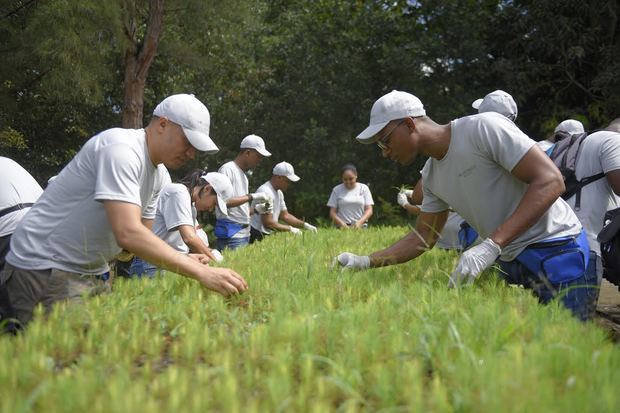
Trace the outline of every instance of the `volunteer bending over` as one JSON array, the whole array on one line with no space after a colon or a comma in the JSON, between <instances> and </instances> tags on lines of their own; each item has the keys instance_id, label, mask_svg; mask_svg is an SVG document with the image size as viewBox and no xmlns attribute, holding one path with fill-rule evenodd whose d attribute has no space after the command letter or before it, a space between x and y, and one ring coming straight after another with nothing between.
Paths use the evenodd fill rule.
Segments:
<instances>
[{"instance_id":1,"label":"volunteer bending over","mask_svg":"<svg viewBox=\"0 0 620 413\"><path fill-rule=\"evenodd\" d=\"M466 220L485 240L463 253L450 277L449 285L471 282L498 259L502 268L501 275L507 282L529 287L545 304L556 297L579 318L586 319L593 314L597 287L596 276L586 275L589 251L587 239L575 214L559 196L564 190L563 178L555 166L539 147L504 116L491 112L464 117L441 126L426 116L421 100L406 92L393 91L377 100L371 109L370 124L357 138L361 143L376 143L382 151L383 156L405 165L411 164L419 154L430 156L422 171L424 198L415 230L390 247L362 257L348 252L337 255L336 262L345 268L362 269L402 263L415 258L433 246L445 223L450 206Z\"/></svg>"}]
</instances>

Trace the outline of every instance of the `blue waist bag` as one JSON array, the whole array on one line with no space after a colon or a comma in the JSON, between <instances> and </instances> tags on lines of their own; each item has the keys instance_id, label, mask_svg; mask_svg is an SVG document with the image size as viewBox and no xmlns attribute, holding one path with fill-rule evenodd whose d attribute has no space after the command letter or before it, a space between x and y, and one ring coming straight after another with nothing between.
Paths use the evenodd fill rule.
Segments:
<instances>
[{"instance_id":1,"label":"blue waist bag","mask_svg":"<svg viewBox=\"0 0 620 413\"><path fill-rule=\"evenodd\" d=\"M215 227L214 232L217 238L222 239L226 239L230 238L243 229L248 227L250 224L241 224L230 220L224 219L217 219Z\"/></svg>"},{"instance_id":2,"label":"blue waist bag","mask_svg":"<svg viewBox=\"0 0 620 413\"><path fill-rule=\"evenodd\" d=\"M468 249L476 240L478 238L478 234L475 229L470 226L465 220L460 225L460 229L458 232L458 237L460 246L463 251Z\"/></svg>"},{"instance_id":3,"label":"blue waist bag","mask_svg":"<svg viewBox=\"0 0 620 413\"><path fill-rule=\"evenodd\" d=\"M589 246L585 232L583 231L576 237L560 238L545 241L529 245L516 259L530 271L535 274L541 274L545 277L553 284L558 284L571 281L583 276L587 267L589 258Z\"/></svg>"}]
</instances>

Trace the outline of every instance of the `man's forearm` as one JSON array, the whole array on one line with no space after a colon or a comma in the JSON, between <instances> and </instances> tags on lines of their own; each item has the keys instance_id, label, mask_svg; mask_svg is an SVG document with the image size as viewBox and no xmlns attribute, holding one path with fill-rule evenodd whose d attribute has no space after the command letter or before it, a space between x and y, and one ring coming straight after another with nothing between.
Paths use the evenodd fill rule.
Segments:
<instances>
[{"instance_id":1,"label":"man's forearm","mask_svg":"<svg viewBox=\"0 0 620 413\"><path fill-rule=\"evenodd\" d=\"M433 247L437 237L432 238L430 233L418 233L415 229L391 246L381 251L376 252L370 255L370 267L378 267L403 263L416 258L427 250Z\"/></svg>"},{"instance_id":2,"label":"man's forearm","mask_svg":"<svg viewBox=\"0 0 620 413\"><path fill-rule=\"evenodd\" d=\"M293 215L289 213L288 213L281 217L283 221L292 226L299 228L303 228L304 224L304 222Z\"/></svg>"}]
</instances>

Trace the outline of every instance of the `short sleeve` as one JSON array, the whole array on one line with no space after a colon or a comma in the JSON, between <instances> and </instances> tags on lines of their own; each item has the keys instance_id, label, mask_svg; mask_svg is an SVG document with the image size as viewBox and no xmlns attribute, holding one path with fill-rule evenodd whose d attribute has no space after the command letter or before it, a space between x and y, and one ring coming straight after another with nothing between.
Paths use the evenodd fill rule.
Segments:
<instances>
[{"instance_id":1,"label":"short sleeve","mask_svg":"<svg viewBox=\"0 0 620 413\"><path fill-rule=\"evenodd\" d=\"M613 134L608 137L601 146L601 150L600 159L602 171L605 173L611 172L620 169L620 134Z\"/></svg>"},{"instance_id":2,"label":"short sleeve","mask_svg":"<svg viewBox=\"0 0 620 413\"><path fill-rule=\"evenodd\" d=\"M514 168L527 153L537 143L526 135L511 121L502 115L488 113L487 116L481 116L476 120L479 122L477 132L472 137L482 152L486 154L491 159L508 171L511 172Z\"/></svg>"},{"instance_id":3,"label":"short sleeve","mask_svg":"<svg viewBox=\"0 0 620 413\"><path fill-rule=\"evenodd\" d=\"M432 213L436 213L445 211L449 209L449 205L439 198L429 189L423 184L423 202L421 208L421 212Z\"/></svg>"},{"instance_id":4,"label":"short sleeve","mask_svg":"<svg viewBox=\"0 0 620 413\"><path fill-rule=\"evenodd\" d=\"M283 191L279 190L277 192L279 200L280 206L280 211L286 211L287 209L287 207L285 203Z\"/></svg>"},{"instance_id":5,"label":"short sleeve","mask_svg":"<svg viewBox=\"0 0 620 413\"><path fill-rule=\"evenodd\" d=\"M364 184L362 194L364 202L364 206L374 205L374 203L371 192L368 186Z\"/></svg>"},{"instance_id":6,"label":"short sleeve","mask_svg":"<svg viewBox=\"0 0 620 413\"><path fill-rule=\"evenodd\" d=\"M142 206L140 190L141 186L140 181L142 163L137 154L133 151L127 150L127 146L123 145L108 145L100 150L97 155L96 177L94 199L98 201L110 200L127 202Z\"/></svg>"},{"instance_id":7,"label":"short sleeve","mask_svg":"<svg viewBox=\"0 0 620 413\"><path fill-rule=\"evenodd\" d=\"M331 193L327 203L326 205L331 208L337 208L337 199L336 188L334 188Z\"/></svg>"},{"instance_id":8,"label":"short sleeve","mask_svg":"<svg viewBox=\"0 0 620 413\"><path fill-rule=\"evenodd\" d=\"M164 219L165 226L168 231L170 231L182 225L194 226L194 220L192 212L191 200L189 192L183 188L179 190L172 191L164 196L160 197L158 204L158 208Z\"/></svg>"}]
</instances>

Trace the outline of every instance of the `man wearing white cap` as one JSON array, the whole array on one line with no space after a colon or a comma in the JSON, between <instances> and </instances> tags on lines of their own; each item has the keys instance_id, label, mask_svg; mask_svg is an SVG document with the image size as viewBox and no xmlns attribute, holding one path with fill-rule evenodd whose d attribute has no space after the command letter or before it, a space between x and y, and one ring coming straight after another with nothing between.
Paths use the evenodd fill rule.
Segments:
<instances>
[{"instance_id":1,"label":"man wearing white cap","mask_svg":"<svg viewBox=\"0 0 620 413\"><path fill-rule=\"evenodd\" d=\"M268 194L273 201L266 206L259 205L257 201L253 201L252 206L255 212L251 218L251 242L262 240L264 236L271 234L273 230L284 232L288 232L298 235L301 233L300 227L313 232L318 232L316 227L299 219L289 212L285 203L283 192L286 192L289 187L291 182L297 182L301 178L295 174L293 166L289 163L285 162L280 162L273 169L273 174L271 179L259 187L257 192ZM280 224L279 220L284 221L287 225Z\"/></svg>"},{"instance_id":2,"label":"man wearing white cap","mask_svg":"<svg viewBox=\"0 0 620 413\"><path fill-rule=\"evenodd\" d=\"M263 158L271 156L270 152L266 149L264 141L261 137L253 134L245 137L240 144L240 150L235 159L221 166L218 171L229 178L233 187L233 196L227 203L229 214L225 215L221 210L216 209L216 218L215 234L217 238L216 245L221 252L224 248L234 249L243 247L249 244L250 236L250 204L253 200L259 203L272 200L267 195L258 191L254 193L249 193L249 184L246 173L259 165Z\"/></svg>"},{"instance_id":3,"label":"man wearing white cap","mask_svg":"<svg viewBox=\"0 0 620 413\"><path fill-rule=\"evenodd\" d=\"M512 96L506 92L501 90L495 90L484 97L476 100L472 103L472 107L478 110L479 113L490 112L495 112L503 115L513 122L516 120L518 113L517 105Z\"/></svg>"},{"instance_id":4,"label":"man wearing white cap","mask_svg":"<svg viewBox=\"0 0 620 413\"><path fill-rule=\"evenodd\" d=\"M498 259L503 271L501 275L508 282L531 288L544 304L556 296L578 317L584 319L592 315L596 298L597 281L587 278L585 273L589 252L586 236L575 214L559 196L564 190L563 178L551 160L511 121L504 116L491 112L464 117L443 125L437 124L428 117L420 100L408 92L393 91L377 100L371 109L370 124L356 139L365 144L377 143L384 156L405 165L411 164L419 154L429 156L422 172L424 197L415 230L390 247L367 256L342 253L336 257L336 262L344 268L363 269L401 263L415 258L434 245L445 223L450 206L476 230L483 241L463 253L450 278L449 285L454 286L466 281L471 282Z\"/></svg>"},{"instance_id":5,"label":"man wearing white cap","mask_svg":"<svg viewBox=\"0 0 620 413\"><path fill-rule=\"evenodd\" d=\"M566 137L571 136L576 134L585 133L585 130L583 125L580 121L572 119L568 119L559 123L556 127L552 136L547 139L538 142L539 147L549 155L550 155L553 147L555 143L558 139L558 137Z\"/></svg>"},{"instance_id":6,"label":"man wearing white cap","mask_svg":"<svg viewBox=\"0 0 620 413\"><path fill-rule=\"evenodd\" d=\"M181 94L168 97L155 108L152 120L145 129L127 129L115 128L104 131L87 141L79 152L60 173L21 222L13 236L5 270L0 274L0 283L8 294L8 302L1 303L23 324L31 319L34 307L40 303L48 310L55 301L78 298L109 290L109 261L123 249L164 268L197 280L204 286L225 295L238 293L247 289L247 284L241 276L229 269L208 267L173 249L151 232L141 221L142 214L153 201L159 164L175 169L194 157L196 150L214 154L218 149L209 136L210 118L208 109L192 95Z\"/></svg>"}]
</instances>

